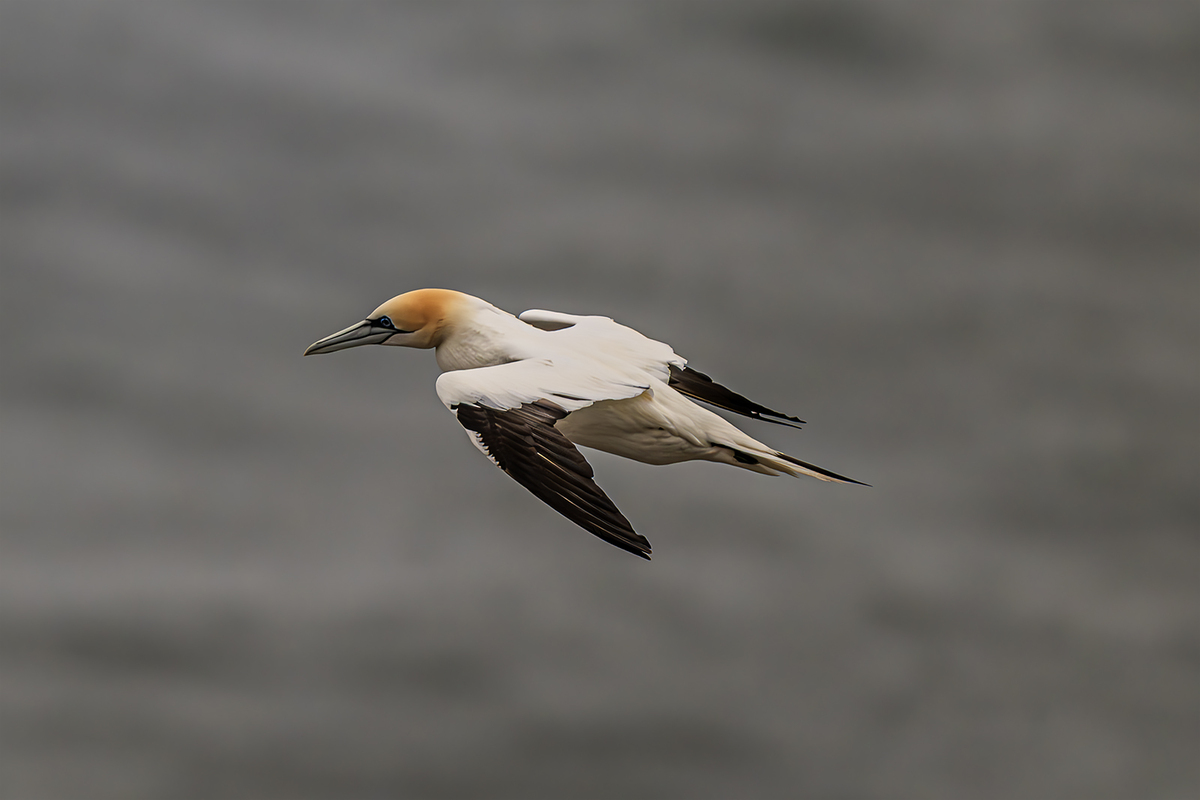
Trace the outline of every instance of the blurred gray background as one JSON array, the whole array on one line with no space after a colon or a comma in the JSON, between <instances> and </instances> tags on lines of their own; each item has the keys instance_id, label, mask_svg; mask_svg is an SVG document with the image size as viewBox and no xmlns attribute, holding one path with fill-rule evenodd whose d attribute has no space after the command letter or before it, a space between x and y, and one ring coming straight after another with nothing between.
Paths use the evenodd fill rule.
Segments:
<instances>
[{"instance_id":1,"label":"blurred gray background","mask_svg":"<svg viewBox=\"0 0 1200 800\"><path fill-rule=\"evenodd\" d=\"M1191 2L1035 3L739 2L706 3L244 4L3 3L0 7L0 240L3 389L0 555L0 796L7 798L1185 798L1200 792L1200 314L1200 14ZM647 564L578 530L486 463L435 397L432 354L375 347L302 360L302 349L403 291L426 286L456 287L514 312L533 307L607 315L671 344L697 368L762 402L810 421L803 433L747 421L747 429L786 451L873 484L871 489L765 477L706 464L653 468L589 452L601 484L656 547Z\"/></svg>"}]
</instances>

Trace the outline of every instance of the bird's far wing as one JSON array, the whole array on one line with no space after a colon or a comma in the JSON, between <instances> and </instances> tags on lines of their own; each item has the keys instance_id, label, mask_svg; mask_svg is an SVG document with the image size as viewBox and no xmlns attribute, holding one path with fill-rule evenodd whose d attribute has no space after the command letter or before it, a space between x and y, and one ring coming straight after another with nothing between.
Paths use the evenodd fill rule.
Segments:
<instances>
[{"instance_id":1,"label":"bird's far wing","mask_svg":"<svg viewBox=\"0 0 1200 800\"><path fill-rule=\"evenodd\" d=\"M683 368L688 361L677 354L668 344L653 339L608 317L591 315L584 316L544 310L534 309L521 313L519 319L534 327L555 333L554 339L560 337L572 346L588 353L591 359L609 365L612 369L624 371L632 369L650 375L659 380L666 381L671 367Z\"/></svg>"},{"instance_id":2,"label":"bird's far wing","mask_svg":"<svg viewBox=\"0 0 1200 800\"><path fill-rule=\"evenodd\" d=\"M799 428L804 421L795 417L776 412L728 389L724 386L714 382L709 376L685 366L671 365L668 385L685 395L717 407L758 420Z\"/></svg>"},{"instance_id":3,"label":"bird's far wing","mask_svg":"<svg viewBox=\"0 0 1200 800\"><path fill-rule=\"evenodd\" d=\"M502 365L443 373L436 384L439 397L456 416L478 448L507 474L548 505L589 532L622 549L648 559L651 552L650 542L638 534L594 480L593 470L581 453L553 424L571 412L601 399L618 399L636 396L647 387L604 380L599 376L556 366L544 361L521 361Z\"/></svg>"},{"instance_id":4,"label":"bird's far wing","mask_svg":"<svg viewBox=\"0 0 1200 800\"><path fill-rule=\"evenodd\" d=\"M532 309L519 314L519 319L541 330L554 331L572 327L586 317L538 309Z\"/></svg>"}]
</instances>

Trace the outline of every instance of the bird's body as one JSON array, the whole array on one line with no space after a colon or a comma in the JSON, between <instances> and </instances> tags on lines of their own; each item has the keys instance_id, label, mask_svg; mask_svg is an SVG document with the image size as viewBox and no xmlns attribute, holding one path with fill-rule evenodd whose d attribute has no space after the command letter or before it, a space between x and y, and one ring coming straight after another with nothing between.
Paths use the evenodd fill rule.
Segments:
<instances>
[{"instance_id":1,"label":"bird's body","mask_svg":"<svg viewBox=\"0 0 1200 800\"><path fill-rule=\"evenodd\" d=\"M437 381L437 395L467 429L473 443L489 458L537 496L586 529L615 545L647 558L651 548L592 480L592 470L574 445L589 447L650 464L669 464L692 460L714 461L769 475L808 475L825 481L857 482L779 452L744 433L722 417L691 401L691 397L752 418L795 426L800 421L753 403L693 370L668 346L604 317L531 310L516 317L476 297L448 290L428 289L402 294L381 306L364 321L313 344L305 355L371 343L433 348L443 373Z\"/></svg>"}]
</instances>

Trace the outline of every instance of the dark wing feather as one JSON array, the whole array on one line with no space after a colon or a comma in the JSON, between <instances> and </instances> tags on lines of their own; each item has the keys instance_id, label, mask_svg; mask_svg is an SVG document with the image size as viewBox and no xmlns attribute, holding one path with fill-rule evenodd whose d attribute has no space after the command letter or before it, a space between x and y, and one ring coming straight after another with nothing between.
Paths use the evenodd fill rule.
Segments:
<instances>
[{"instance_id":1,"label":"dark wing feather","mask_svg":"<svg viewBox=\"0 0 1200 800\"><path fill-rule=\"evenodd\" d=\"M689 367L680 368L672 364L668 384L683 394L719 408L759 420L799 428L803 421L795 417L780 413L758 404L713 381L710 377Z\"/></svg>"},{"instance_id":2,"label":"dark wing feather","mask_svg":"<svg viewBox=\"0 0 1200 800\"><path fill-rule=\"evenodd\" d=\"M593 480L594 474L591 466L571 442L553 426L555 422L565 416L567 412L549 403L539 401L508 410L499 410L461 403L453 408L462 426L476 434L489 455L501 469L541 500L584 529L613 545L647 559L652 550L649 541L635 532L629 522Z\"/></svg>"}]
</instances>

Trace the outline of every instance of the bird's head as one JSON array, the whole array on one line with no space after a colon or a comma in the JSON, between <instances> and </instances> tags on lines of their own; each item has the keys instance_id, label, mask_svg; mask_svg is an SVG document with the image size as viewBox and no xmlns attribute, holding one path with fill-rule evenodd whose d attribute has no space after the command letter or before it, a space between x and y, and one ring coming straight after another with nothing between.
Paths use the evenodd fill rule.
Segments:
<instances>
[{"instance_id":1,"label":"bird's head","mask_svg":"<svg viewBox=\"0 0 1200 800\"><path fill-rule=\"evenodd\" d=\"M441 341L458 308L468 296L450 290L438 289L422 289L402 294L387 301L376 309L362 321L315 342L307 348L304 355L327 353L367 344L381 344L420 348L435 348Z\"/></svg>"}]
</instances>

